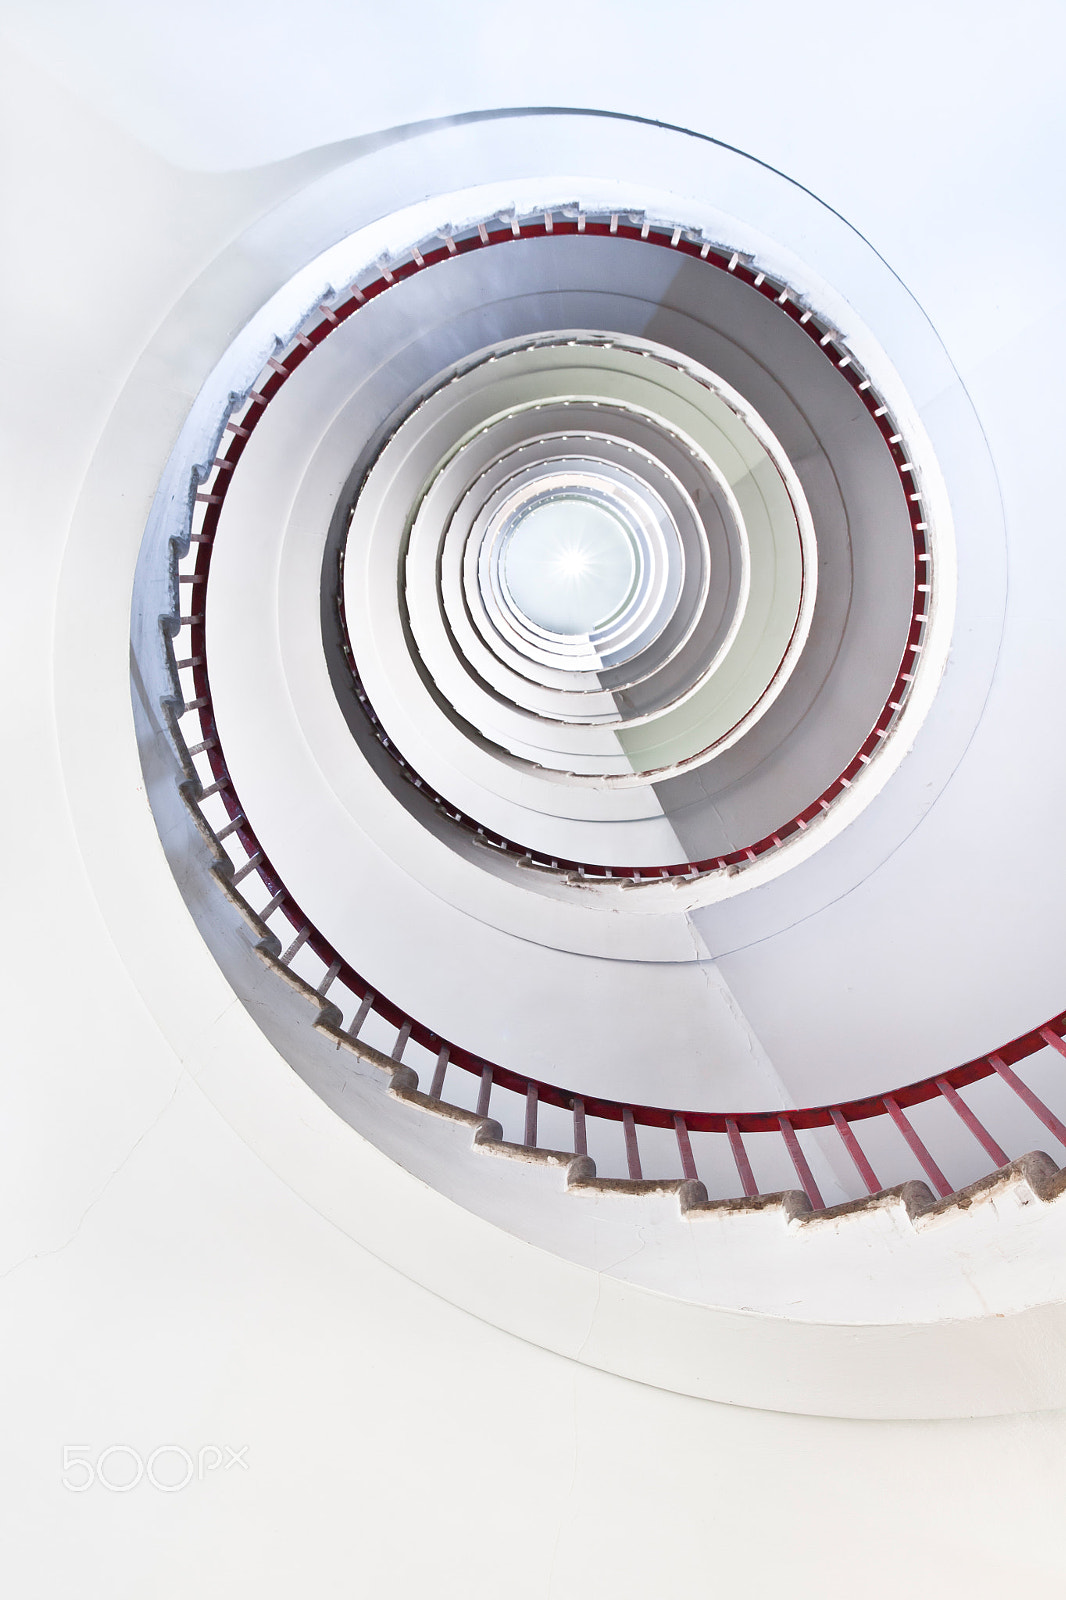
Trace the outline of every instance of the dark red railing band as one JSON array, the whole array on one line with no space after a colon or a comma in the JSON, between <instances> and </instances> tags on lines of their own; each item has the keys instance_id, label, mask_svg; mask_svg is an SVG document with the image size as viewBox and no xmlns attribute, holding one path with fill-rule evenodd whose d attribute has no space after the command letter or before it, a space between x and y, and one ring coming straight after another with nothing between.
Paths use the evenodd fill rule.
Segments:
<instances>
[{"instance_id":1,"label":"dark red railing band","mask_svg":"<svg viewBox=\"0 0 1066 1600\"><path fill-rule=\"evenodd\" d=\"M345 615L342 582L338 586L337 605L344 651L363 709L382 746L417 788L456 824L511 855L530 859L537 866L594 878L622 877L635 881L691 876L751 861L778 848L830 808L831 802L845 792L891 729L909 693L926 619L927 597L919 583L929 578L925 514L920 494L914 491L913 471L893 419L851 356L839 360L835 335L794 301L780 298L781 286L733 256L678 236L678 230L584 222L561 220L548 227L542 219L492 233L486 226L455 245L458 254L522 238L582 232L590 236L615 236L649 243L698 257L714 268L729 272L773 302L811 337L850 384L877 425L901 483L911 524L915 566L911 620L900 666L885 702L864 742L838 777L797 815L754 843L703 861L645 867L600 865L549 857L487 828L442 796L417 773L387 735L359 679ZM308 336L314 346L368 299L405 277L447 257L446 250L418 253L416 261L366 287L357 301L345 302L325 325ZM267 401L274 396L271 384L285 381L287 363L279 363L265 389ZM301 361L308 351L301 348L297 353Z\"/></svg>"},{"instance_id":2,"label":"dark red railing band","mask_svg":"<svg viewBox=\"0 0 1066 1600\"><path fill-rule=\"evenodd\" d=\"M1066 1126L1011 1069L1013 1065L1047 1046L1066 1056L1066 1012L995 1051L892 1092L824 1106L749 1113L695 1112L635 1105L581 1095L491 1063L445 1040L381 995L337 953L306 916L278 876L245 817L219 744L207 673L203 607L181 616L180 625L191 629L191 650L178 666L193 673L194 696L182 708L198 718L203 737L186 754L206 756L213 781L201 787L200 799L218 796L231 821L220 833L238 841L247 859L233 866L231 881L236 885L255 872L269 895L261 919L280 913L296 933L280 960L290 962L306 944L327 970L317 989L323 998L337 980L360 1002L348 1032L355 1038L372 1012L398 1029L392 1058L399 1063L411 1039L436 1057L429 1097L440 1100L450 1064L480 1077L479 1114L487 1115L494 1085L525 1097L525 1144L536 1148L538 1106L543 1103L572 1112L574 1152L587 1154L587 1116L622 1124L629 1178L642 1177L637 1126L669 1128L674 1132L684 1176L696 1178L691 1133L726 1134L745 1196L760 1193L742 1135L773 1132L783 1139L803 1189L815 1209L824 1204L796 1132L834 1125L867 1191L878 1193L879 1181L850 1125L888 1113L940 1195L951 1194L950 1184L905 1114L905 1109L939 1097L946 1100L998 1167L1006 1164L1006 1153L957 1093L966 1086L997 1074L1066 1148ZM478 235L426 253L359 289L337 309L321 308L322 318L283 360L272 359L270 375L247 399L253 409L225 425L232 438L212 468L218 476L211 492L195 495L204 510L200 531L189 533L196 560L191 587L204 593L219 519L233 471L266 406L307 354L356 309L417 270L455 254L503 241L483 228ZM713 861L652 868L603 868L556 860L559 869L640 878L686 875L756 857L811 821L856 777L889 728L889 712L898 714L912 678L909 666L920 648L925 602L916 585L928 557L920 498L910 498L916 560L915 604L905 657L888 703L860 751L831 787L793 821L764 840ZM745 277L760 293L777 296L776 286L734 258L690 242L621 224L555 222L554 232L612 233L677 248ZM876 406L868 382L853 364L842 369L877 421L899 469L903 456L885 406ZM808 313L788 302L782 308L824 346L834 340ZM524 224L506 238L537 236L537 224ZM526 854L522 845L498 841Z\"/></svg>"}]
</instances>

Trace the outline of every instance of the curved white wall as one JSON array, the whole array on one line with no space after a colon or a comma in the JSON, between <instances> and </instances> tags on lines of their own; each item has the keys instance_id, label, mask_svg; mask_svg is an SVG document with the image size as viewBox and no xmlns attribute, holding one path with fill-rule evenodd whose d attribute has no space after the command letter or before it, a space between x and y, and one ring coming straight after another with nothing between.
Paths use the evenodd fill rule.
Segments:
<instances>
[{"instance_id":1,"label":"curved white wall","mask_svg":"<svg viewBox=\"0 0 1066 1600\"><path fill-rule=\"evenodd\" d=\"M209 74L276 46L257 79L278 84L278 114L231 85L193 105L184 42L161 12L123 34L120 10L102 10L99 48L76 36L81 21L41 3L14 17L18 36L78 73L96 108L63 90L31 59L7 57L4 90L22 160L8 180L9 363L18 385L5 484L10 495L9 730L19 780L8 787L8 1008L9 1112L3 1122L5 1316L10 1318L6 1506L22 1515L9 1560L18 1593L166 1596L371 1591L535 1596L707 1592L727 1582L747 1593L896 1595L917 1583L981 1597L1024 1575L1062 1582L1062 1417L872 1423L748 1411L629 1384L500 1333L384 1267L277 1178L286 1140L328 1115L253 1029L198 938L168 871L142 795L127 702L127 585L159 468L211 360L272 285L273 266L242 251L199 301L196 280L235 235L335 158L330 154L235 176L224 169L436 110L440 72L375 73L374 122L353 123L349 52L322 50L311 22L291 49L327 63L299 94L280 70L288 36L236 9L201 39ZM950 1012L914 987L900 1028L940 1029L958 1056L1036 1019L1061 943L1061 865L1052 853L1062 742L1048 737L1065 650L1056 622L1064 556L1049 519L1042 462L1054 459L1060 323L1044 309L1062 278L1041 182L1016 180L1018 147L1039 174L1030 133L1051 48L1026 50L1024 80L1009 43L927 18L921 56L892 35L827 50L841 65L841 101L812 107L782 9L779 29L723 15L717 44L735 62L771 62L758 97L772 119L753 130L740 96L755 86L754 68L724 74L713 131L777 160L861 225L928 307L970 389L991 442L1009 533L1011 592L1002 652L979 730L955 775L911 851L864 889L864 915L889 923L907 947L930 921L899 884L964 857L960 896L938 928L991 952L980 967L961 967ZM73 1494L61 1486L62 1445L126 1442L145 1454L160 1444L249 1446L247 1465L179 1493ZM798 930L778 936L790 1007L759 1022L762 1038L811 1060L833 1048L815 1002L814 951ZM659 30L677 119L707 128L704 80L689 64L708 25L701 10ZM996 1357L957 1347L973 1387L995 1389L993 1362L1051 1374L1062 1359L1051 1327L1023 1330ZM507 66L468 15L460 20L444 110L478 104L482 68ZM881 114L904 80L939 96L946 132L916 114L885 141ZM263 1127L234 1133L219 1104L246 1071L264 1084ZM993 144L967 95L996 77L1002 109ZM545 98L581 101L566 67L536 63ZM619 64L618 109L647 108L645 79ZM202 333L176 347L153 335L184 295L182 326ZM838 118L862 110L879 132L845 150ZM209 129L213 174L167 165L142 139L195 166ZM989 213L1020 253L984 249ZM751 955L729 957L729 982L743 994ZM579 43L596 24L567 7ZM146 100L134 86L141 70L160 87ZM356 43L332 10L316 19ZM824 8L827 31L852 16ZM90 668L72 648L90 637Z\"/></svg>"}]
</instances>

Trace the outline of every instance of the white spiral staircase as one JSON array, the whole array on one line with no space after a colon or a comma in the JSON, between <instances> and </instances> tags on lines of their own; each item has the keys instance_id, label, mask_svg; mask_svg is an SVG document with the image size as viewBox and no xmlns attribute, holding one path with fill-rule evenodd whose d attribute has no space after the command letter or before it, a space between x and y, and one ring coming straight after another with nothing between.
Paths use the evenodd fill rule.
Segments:
<instances>
[{"instance_id":1,"label":"white spiral staircase","mask_svg":"<svg viewBox=\"0 0 1066 1600\"><path fill-rule=\"evenodd\" d=\"M100 128L29 75L15 99L64 131L68 214L89 170L110 171L128 233L86 226L77 267L57 249L20 293L17 500L25 605L11 623L32 781L11 832L34 842L14 874L19 985L10 1033L51 1157L11 1137L9 1289L26 1311L12 1365L53 1457L74 1437L147 1454L164 1439L250 1438L262 1475L172 1507L194 1532L167 1578L144 1491L81 1498L74 1542L44 1543L26 1593L56 1592L69 1550L105 1549L108 1592L223 1592L207 1558L259 1527L253 1592L292 1591L292 1536L327 1593L341 1552L323 1507L358 1482L358 1570L403 1595L459 1582L440 1546L460 1517L460 1479L477 1483L485 1541L524 1595L688 1590L702 1565L675 1542L706 1515L745 1530L721 1570L749 1592L846 1592L857 1571L875 1595L933 1574L944 1592L991 1593L1009 1568L1057 1574L1054 1438L1062 1405L1064 1075L1059 596L1062 570L1049 406L1057 331L1026 328L1034 284L1056 281L1036 209L981 257L924 218L922 250L892 211L775 154L846 214L728 144L622 114L510 110L420 122L398 90L393 131L308 154L306 84L274 119L285 169L195 177ZM912 1461L941 1451L950 1560L879 1544L859 1469ZM407 1438L432 1461L414 1487L434 1536L406 1541L356 1437L394 1483L409 1448L391 1429L410 1403ZM616 1468L631 1450L680 1465L632 1508ZM280 1440L299 1439L322 1507L303 1510ZM546 506L565 546L554 578L527 538ZM935 1513L892 1481L882 1504L908 1533ZM572 1410L557 1381L582 1396L569 1492L555 1458ZM526 1506L529 1571L514 1571L515 1503ZM568 1518L582 1504L605 1532L599 1557ZM54 158L27 153L23 216ZM767 1487L759 1518L731 1470L729 1458ZM755 1535L768 1514L790 1527L782 1553ZM73 1526L62 1483L47 1526ZM566 1574L548 1548L560 1515ZM576 582L599 559L607 588Z\"/></svg>"}]
</instances>

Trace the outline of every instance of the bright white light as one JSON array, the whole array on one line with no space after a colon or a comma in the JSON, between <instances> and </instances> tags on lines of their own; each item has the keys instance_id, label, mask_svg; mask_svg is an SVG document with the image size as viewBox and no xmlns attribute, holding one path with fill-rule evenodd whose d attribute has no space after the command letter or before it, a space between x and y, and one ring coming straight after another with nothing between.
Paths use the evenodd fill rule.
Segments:
<instances>
[{"instance_id":1,"label":"bright white light","mask_svg":"<svg viewBox=\"0 0 1066 1600\"><path fill-rule=\"evenodd\" d=\"M621 518L600 502L575 494L559 495L535 505L519 520L509 538L503 560L503 575L513 603L531 622L555 634L588 635L622 608L633 587L637 571L634 542Z\"/></svg>"},{"instance_id":2,"label":"bright white light","mask_svg":"<svg viewBox=\"0 0 1066 1600\"><path fill-rule=\"evenodd\" d=\"M572 549L562 553L557 559L556 568L560 575L567 577L575 577L582 576L589 570L590 560L587 552L580 549Z\"/></svg>"}]
</instances>

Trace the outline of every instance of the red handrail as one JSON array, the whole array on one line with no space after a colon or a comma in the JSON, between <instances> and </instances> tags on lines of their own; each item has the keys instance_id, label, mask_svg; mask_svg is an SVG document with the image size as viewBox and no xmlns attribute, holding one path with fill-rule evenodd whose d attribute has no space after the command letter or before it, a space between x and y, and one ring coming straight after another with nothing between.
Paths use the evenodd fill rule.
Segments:
<instances>
[{"instance_id":1,"label":"red handrail","mask_svg":"<svg viewBox=\"0 0 1066 1600\"><path fill-rule=\"evenodd\" d=\"M797 1133L834 1126L867 1192L877 1193L881 1185L852 1125L887 1116L897 1127L939 1194L948 1195L952 1187L910 1121L906 1109L938 1098L950 1106L998 1168L1007 1154L958 1094L959 1089L997 1075L1066 1148L1066 1127L1012 1070L1013 1065L1048 1046L1066 1055L1066 1011L985 1055L891 1091L826 1105L757 1112L705 1112L639 1105L579 1093L493 1063L444 1038L372 988L310 921L269 860L242 808L219 741L207 671L204 606L213 542L232 473L264 409L307 355L356 309L401 280L455 254L536 234L583 232L646 240L696 256L740 277L773 300L825 349L833 347L834 336L787 298L787 289L720 250L650 227L558 217L549 229L546 217L494 234L485 228L421 254L362 287L356 285L337 309L320 308L320 318L296 339L283 360L271 358L269 376L245 398L241 419L227 422L230 442L194 499L204 509L198 531L189 531L195 570L177 575L196 597L186 614L170 619L169 638L188 630L190 653L172 667L191 671L195 695L181 704L178 716L196 715L202 737L191 747L174 724L179 754L198 791L198 803L217 796L230 821L213 835L220 852L231 863L233 884L254 877L268 896L258 915L267 923L280 914L294 931L278 960L288 966L306 949L323 970L312 992L324 1002L338 983L359 1003L347 1035L356 1042L371 1012L398 1030L390 1058L399 1066L412 1041L435 1060L429 1100L441 1100L451 1066L480 1078L477 1114L488 1117L495 1088L523 1097L525 1144L536 1147L539 1106L562 1107L572 1114L574 1153L585 1154L589 1118L622 1124L629 1179L644 1174L637 1127L672 1129L683 1172L690 1179L698 1176L691 1134L722 1134L728 1139L741 1188L748 1197L760 1193L743 1135L772 1133L782 1140L812 1208L824 1204ZM834 783L796 817L765 839L711 861L652 868L608 868L558 860L540 863L593 876L643 879L705 872L760 857L821 814L862 768L897 717L910 686L909 658L920 649L924 621L918 581L928 557L920 498L906 481L916 555L915 601L906 652L889 700L864 744ZM847 353L836 363L876 419L899 470L904 454L886 409ZM538 860L537 853L488 832L428 788L389 742L356 680L366 707L383 743L425 792L462 825L475 829L501 848ZM213 780L205 787L193 761L205 757ZM237 843L243 855L235 861L228 848ZM345 628L346 650L355 671Z\"/></svg>"},{"instance_id":2,"label":"red handrail","mask_svg":"<svg viewBox=\"0 0 1066 1600\"><path fill-rule=\"evenodd\" d=\"M359 677L345 614L342 580L338 582L337 605L343 649L360 703L378 740L406 776L435 807L455 825L482 838L503 853L526 860L543 869L593 878L622 878L636 883L688 877L744 864L771 853L819 818L850 786L893 727L911 690L913 658L922 646L930 558L924 510L900 434L888 409L851 355L813 315L788 297L788 290L738 257L682 237L682 230L666 226L639 228L613 217L610 223L557 218L549 228L545 215L522 222L517 233L509 223L494 234L486 227L453 242L456 248L417 253L417 259L366 285L359 294L329 313L324 337L368 300L397 282L448 257L523 238L582 232L589 236L615 236L649 243L699 258L749 284L799 325L850 384L878 426L904 492L914 543L915 567L910 626L896 677L886 700L865 740L836 778L800 812L763 837L727 853L700 861L640 867L592 864L545 854L489 829L438 792L411 765L385 731ZM280 363L262 392L271 400L287 374L286 363ZM343 578L343 551L338 565ZM301 346L300 361L308 350Z\"/></svg>"}]
</instances>

